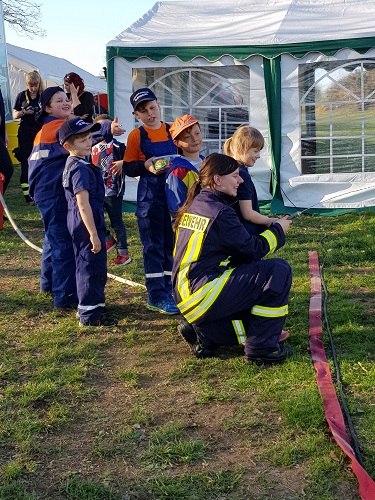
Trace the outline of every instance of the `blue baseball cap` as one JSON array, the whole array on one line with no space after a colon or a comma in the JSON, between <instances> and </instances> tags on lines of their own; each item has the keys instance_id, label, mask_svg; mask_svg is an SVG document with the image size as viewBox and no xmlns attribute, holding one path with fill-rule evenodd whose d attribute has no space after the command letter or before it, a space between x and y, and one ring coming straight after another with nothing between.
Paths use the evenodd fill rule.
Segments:
<instances>
[{"instance_id":1,"label":"blue baseball cap","mask_svg":"<svg viewBox=\"0 0 375 500\"><path fill-rule=\"evenodd\" d=\"M90 131L97 131L101 129L101 123L91 123L85 122L81 117L76 117L71 119L70 119L63 123L58 132L60 145L63 145L70 136Z\"/></svg>"},{"instance_id":2,"label":"blue baseball cap","mask_svg":"<svg viewBox=\"0 0 375 500\"><path fill-rule=\"evenodd\" d=\"M40 95L38 104L39 106L39 110L35 119L38 123L42 125L44 117L48 115L45 111L45 108L50 101L54 94L58 93L59 92L65 92L64 89L58 86L52 86L54 87L49 87L44 90Z\"/></svg>"},{"instance_id":3,"label":"blue baseball cap","mask_svg":"<svg viewBox=\"0 0 375 500\"><path fill-rule=\"evenodd\" d=\"M137 107L141 102L148 101L156 101L157 99L154 93L148 88L141 88L137 90L130 96L130 102L132 106L134 111L135 111Z\"/></svg>"}]
</instances>

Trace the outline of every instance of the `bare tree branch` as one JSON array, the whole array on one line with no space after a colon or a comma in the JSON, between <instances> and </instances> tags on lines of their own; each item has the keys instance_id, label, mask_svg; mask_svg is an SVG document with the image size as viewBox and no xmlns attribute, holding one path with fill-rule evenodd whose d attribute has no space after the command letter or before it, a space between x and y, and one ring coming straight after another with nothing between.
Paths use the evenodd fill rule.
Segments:
<instances>
[{"instance_id":1,"label":"bare tree branch","mask_svg":"<svg viewBox=\"0 0 375 500\"><path fill-rule=\"evenodd\" d=\"M21 36L26 36L31 39L36 36L41 37L45 37L47 32L38 25L42 18L41 5L35 2L26 0L2 0L4 19L17 34Z\"/></svg>"}]
</instances>

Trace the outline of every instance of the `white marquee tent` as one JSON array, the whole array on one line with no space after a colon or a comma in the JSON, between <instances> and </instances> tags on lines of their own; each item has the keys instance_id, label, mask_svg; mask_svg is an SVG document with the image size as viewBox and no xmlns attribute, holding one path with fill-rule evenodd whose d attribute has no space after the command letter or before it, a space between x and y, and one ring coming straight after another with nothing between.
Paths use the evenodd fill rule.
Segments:
<instances>
[{"instance_id":1,"label":"white marquee tent","mask_svg":"<svg viewBox=\"0 0 375 500\"><path fill-rule=\"evenodd\" d=\"M85 89L95 94L100 94L107 93L106 81L100 78L95 76L65 59L19 47L7 43L8 66L12 105L13 105L17 94L21 91L25 89L25 74L34 70L38 70L44 82L45 87L58 85L63 86L64 75L70 72L74 72L78 74L83 78L85 85Z\"/></svg>"},{"instance_id":2,"label":"white marquee tent","mask_svg":"<svg viewBox=\"0 0 375 500\"><path fill-rule=\"evenodd\" d=\"M163 118L169 122L186 111L200 118L204 139L205 153L220 150L225 139L242 123L249 123L264 133L266 144L262 156L252 171L260 200L273 200L273 211L291 211L294 206L319 209L360 209L375 206L375 3L371 0L229 0L203 1L159 2L140 19L107 44L107 67L109 106L128 131L135 126L129 99L133 90L145 86L153 88L162 107Z\"/></svg>"}]
</instances>

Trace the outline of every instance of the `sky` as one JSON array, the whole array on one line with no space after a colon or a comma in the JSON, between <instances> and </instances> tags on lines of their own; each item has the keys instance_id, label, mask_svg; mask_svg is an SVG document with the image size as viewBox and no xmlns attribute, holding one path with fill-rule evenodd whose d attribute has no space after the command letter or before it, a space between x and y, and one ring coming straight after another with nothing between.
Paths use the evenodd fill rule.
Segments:
<instances>
[{"instance_id":1,"label":"sky","mask_svg":"<svg viewBox=\"0 0 375 500\"><path fill-rule=\"evenodd\" d=\"M158 2L154 0L65 0L57 6L55 0L34 0L41 5L42 16L39 26L46 31L46 38L37 37L30 39L25 36L19 36L5 21L5 38L7 43L17 46L63 58L82 68L96 76L102 73L102 68L105 64L105 51L106 44L140 18Z\"/></svg>"}]
</instances>

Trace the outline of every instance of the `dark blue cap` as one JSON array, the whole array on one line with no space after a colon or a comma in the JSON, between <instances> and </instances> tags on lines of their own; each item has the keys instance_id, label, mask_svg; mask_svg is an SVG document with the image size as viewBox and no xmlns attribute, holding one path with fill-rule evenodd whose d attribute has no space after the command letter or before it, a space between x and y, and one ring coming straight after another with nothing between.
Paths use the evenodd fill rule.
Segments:
<instances>
[{"instance_id":1,"label":"dark blue cap","mask_svg":"<svg viewBox=\"0 0 375 500\"><path fill-rule=\"evenodd\" d=\"M137 107L141 102L148 101L152 101L157 100L157 99L154 93L148 88L140 88L133 93L130 98L130 102L132 106L134 111L135 111Z\"/></svg>"},{"instance_id":2,"label":"dark blue cap","mask_svg":"<svg viewBox=\"0 0 375 500\"><path fill-rule=\"evenodd\" d=\"M64 143L70 136L90 131L96 131L101 129L101 123L86 123L83 119L79 117L75 117L63 123L58 132L59 136L59 142L63 145Z\"/></svg>"}]
</instances>

